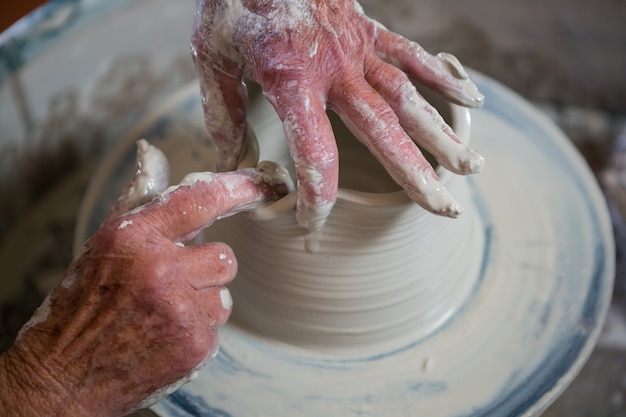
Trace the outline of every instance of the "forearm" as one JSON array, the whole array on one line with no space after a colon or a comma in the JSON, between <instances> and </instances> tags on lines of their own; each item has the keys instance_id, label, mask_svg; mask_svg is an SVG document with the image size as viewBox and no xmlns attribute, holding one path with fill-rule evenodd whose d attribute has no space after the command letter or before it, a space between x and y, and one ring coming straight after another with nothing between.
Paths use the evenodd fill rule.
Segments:
<instances>
[{"instance_id":1,"label":"forearm","mask_svg":"<svg viewBox=\"0 0 626 417\"><path fill-rule=\"evenodd\" d=\"M57 383L49 380L44 376L45 372L35 375L17 350L14 348L0 356L0 415L8 417L36 417L49 416L62 417L68 415L66 406L69 402L58 391ZM78 416L80 414L72 414Z\"/></svg>"},{"instance_id":2,"label":"forearm","mask_svg":"<svg viewBox=\"0 0 626 417\"><path fill-rule=\"evenodd\" d=\"M22 413L20 403L24 404L26 401L17 381L15 372L8 362L6 353L5 354L0 355L0 415L7 416L23 416L34 415L30 413Z\"/></svg>"}]
</instances>

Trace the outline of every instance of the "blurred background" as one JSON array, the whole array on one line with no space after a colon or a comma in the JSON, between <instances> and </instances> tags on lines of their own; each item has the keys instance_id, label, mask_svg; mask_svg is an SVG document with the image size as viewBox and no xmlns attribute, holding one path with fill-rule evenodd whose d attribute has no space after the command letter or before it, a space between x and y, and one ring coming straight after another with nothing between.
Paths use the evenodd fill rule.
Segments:
<instances>
[{"instance_id":1,"label":"blurred background","mask_svg":"<svg viewBox=\"0 0 626 417\"><path fill-rule=\"evenodd\" d=\"M19 2L12 2L4 1L0 9L1 10L0 17L0 32L3 31L20 18L45 2L41 0L22 0Z\"/></svg>"},{"instance_id":2,"label":"blurred background","mask_svg":"<svg viewBox=\"0 0 626 417\"><path fill-rule=\"evenodd\" d=\"M626 238L623 222L626 208L626 0L472 0L360 0L366 13L391 29L419 42L432 53L446 51L456 55L462 63L503 83L530 101L557 124L579 149L589 164L606 194L613 217L618 251L616 284L614 302L600 343L580 375L565 393L544 415L551 417L626 417L626 331L624 286L626 274L622 264ZM23 210L34 205L46 192L81 165L82 153L92 156L102 150L97 147L83 144L82 152L71 147L68 157L68 127L58 125L59 117L41 123L49 129L60 131L63 139L58 147L41 154L32 151L14 170L13 156L0 144L0 193L14 196L17 190L24 191L24 184L17 186L16 179L27 181L25 196L10 205L0 204L0 241L5 244ZM35 289L10 311L5 309L0 316L0 349L5 348L28 315L40 303L42 295L36 289L48 287L70 261L74 214L63 214L45 230L54 250L38 257L44 271L31 286ZM155 91L154 86L175 88L195 75L186 57L175 64L178 81L152 74L151 84L140 81L129 91L129 95ZM39 0L22 0L10 3L5 0L0 8L0 32L43 2ZM80 128L87 135L99 136L99 126L91 119L74 118L72 129ZM72 112L72 95L56 95L60 102L59 112ZM193 0L176 3L192 16ZM0 258L0 266L10 274L21 274L20 269L5 266ZM124 64L134 68L146 64L138 59ZM65 204L76 208L80 201L68 199Z\"/></svg>"}]
</instances>

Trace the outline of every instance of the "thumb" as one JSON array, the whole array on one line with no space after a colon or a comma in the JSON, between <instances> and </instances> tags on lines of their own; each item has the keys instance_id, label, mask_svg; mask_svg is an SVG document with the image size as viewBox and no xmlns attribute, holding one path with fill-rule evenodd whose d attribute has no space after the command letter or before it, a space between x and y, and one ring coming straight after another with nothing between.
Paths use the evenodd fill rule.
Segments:
<instances>
[{"instance_id":1,"label":"thumb","mask_svg":"<svg viewBox=\"0 0 626 417\"><path fill-rule=\"evenodd\" d=\"M150 144L146 140L142 139L137 142L137 156L136 163L137 169L135 175L109 212L106 217L105 222L115 218L132 209L151 200L157 194L164 191L169 185L169 165L166 157L161 150Z\"/></svg>"}]
</instances>

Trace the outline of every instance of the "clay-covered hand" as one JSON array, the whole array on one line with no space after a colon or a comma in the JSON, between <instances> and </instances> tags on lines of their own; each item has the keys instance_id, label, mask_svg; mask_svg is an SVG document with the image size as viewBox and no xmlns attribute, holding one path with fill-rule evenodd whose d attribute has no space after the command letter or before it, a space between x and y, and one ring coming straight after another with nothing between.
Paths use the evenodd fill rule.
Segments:
<instances>
[{"instance_id":1,"label":"clay-covered hand","mask_svg":"<svg viewBox=\"0 0 626 417\"><path fill-rule=\"evenodd\" d=\"M417 44L389 31L366 16L355 0L198 0L192 39L192 51L200 79L207 128L218 145L219 170L234 170L246 146L246 116L247 94L242 79L246 77L258 83L282 120L292 156L297 168L298 192L297 217L300 224L312 231L320 230L335 201L338 181L338 156L331 126L325 112L329 109L337 113L359 140L363 142L414 200L431 212L452 217L460 213L461 207L447 192L413 140L427 150L446 168L458 174L478 172L484 162L482 157L462 144L436 111L417 92L409 76L438 91L455 103L471 107L481 107L483 98L456 58L448 54L430 55Z\"/></svg>"},{"instance_id":2,"label":"clay-covered hand","mask_svg":"<svg viewBox=\"0 0 626 417\"><path fill-rule=\"evenodd\" d=\"M0 357L0 414L26 416L122 416L170 392L217 353L217 327L226 321L231 309L231 298L225 286L235 276L237 265L231 249L222 242L185 246L199 231L219 218L278 199L289 191L278 181L272 166L219 174L203 173L190 175L178 186L170 187L147 204L118 216L144 195L159 190L150 189L151 180L158 179L149 172L150 160L144 167L131 186L136 193L125 193L107 220L86 243L64 277L21 331L13 347Z\"/></svg>"}]
</instances>

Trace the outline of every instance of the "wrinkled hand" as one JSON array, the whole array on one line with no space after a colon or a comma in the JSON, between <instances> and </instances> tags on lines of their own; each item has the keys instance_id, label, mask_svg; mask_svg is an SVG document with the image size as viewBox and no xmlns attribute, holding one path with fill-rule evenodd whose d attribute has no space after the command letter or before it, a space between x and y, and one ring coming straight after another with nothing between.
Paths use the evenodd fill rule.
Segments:
<instances>
[{"instance_id":1,"label":"wrinkled hand","mask_svg":"<svg viewBox=\"0 0 626 417\"><path fill-rule=\"evenodd\" d=\"M459 104L472 107L482 106L483 98L457 60L449 54L429 55L417 44L389 31L366 16L354 0L198 0L192 42L192 51L199 74L207 127L218 146L218 169L234 170L246 147L246 116L247 94L242 79L246 77L258 83L282 120L297 172L298 188L297 218L300 224L311 231L320 230L335 201L338 181L338 156L331 126L325 112L327 108L336 112L359 140L363 142L414 201L433 213L456 217L462 209L440 183L435 173L411 138L432 154L444 167L458 174L476 173L482 167L483 157L463 145L434 109L419 95L405 72Z\"/></svg>"},{"instance_id":2,"label":"wrinkled hand","mask_svg":"<svg viewBox=\"0 0 626 417\"><path fill-rule=\"evenodd\" d=\"M226 321L231 309L230 295L224 286L235 276L237 266L234 254L227 245L219 242L185 247L186 242L219 217L254 208L285 195L289 190L282 184L271 185L276 174L267 170L249 169L231 173L215 174L206 173L189 175L179 186L169 188L148 204L125 214L119 214L162 187L155 183L163 180L158 160L155 174L148 171L154 168L153 157L145 163L106 221L88 241L61 281L22 330L15 344L2 358L0 365L0 414L27 416L121 416L170 392L187 379L191 373L214 356L217 350L217 327ZM17 415L7 411L22 410Z\"/></svg>"}]
</instances>

